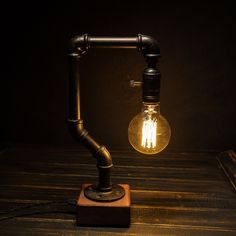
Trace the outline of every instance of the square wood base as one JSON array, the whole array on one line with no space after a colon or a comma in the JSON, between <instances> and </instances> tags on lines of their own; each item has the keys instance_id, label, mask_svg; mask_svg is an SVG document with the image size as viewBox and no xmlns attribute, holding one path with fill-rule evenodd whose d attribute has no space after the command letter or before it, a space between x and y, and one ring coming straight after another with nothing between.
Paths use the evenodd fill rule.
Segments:
<instances>
[{"instance_id":1,"label":"square wood base","mask_svg":"<svg viewBox=\"0 0 236 236\"><path fill-rule=\"evenodd\" d=\"M77 203L77 226L99 226L122 227L130 227L130 190L129 185L125 184L118 184L125 189L125 196L117 201L109 202L99 202L93 201L85 197L84 193L84 189L91 184L83 184L81 190Z\"/></svg>"}]
</instances>

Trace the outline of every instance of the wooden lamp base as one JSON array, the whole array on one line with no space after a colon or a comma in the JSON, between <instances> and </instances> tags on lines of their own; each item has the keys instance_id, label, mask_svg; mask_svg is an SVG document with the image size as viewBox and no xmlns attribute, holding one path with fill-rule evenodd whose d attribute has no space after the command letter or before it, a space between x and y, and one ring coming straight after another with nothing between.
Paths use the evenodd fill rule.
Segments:
<instances>
[{"instance_id":1,"label":"wooden lamp base","mask_svg":"<svg viewBox=\"0 0 236 236\"><path fill-rule=\"evenodd\" d=\"M111 202L99 202L91 200L85 197L84 193L84 189L91 184L83 184L81 190L77 203L77 226L99 226L122 227L130 227L130 190L129 185L125 184L118 184L123 187L125 191L125 196L118 200Z\"/></svg>"}]
</instances>

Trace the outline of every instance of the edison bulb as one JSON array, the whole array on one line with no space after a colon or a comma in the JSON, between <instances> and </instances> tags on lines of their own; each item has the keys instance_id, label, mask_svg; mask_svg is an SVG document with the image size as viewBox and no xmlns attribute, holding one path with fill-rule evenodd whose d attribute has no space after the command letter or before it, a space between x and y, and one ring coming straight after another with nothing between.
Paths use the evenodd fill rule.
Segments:
<instances>
[{"instance_id":1,"label":"edison bulb","mask_svg":"<svg viewBox=\"0 0 236 236\"><path fill-rule=\"evenodd\" d=\"M139 152L146 154L155 154L160 152L168 145L170 138L171 134L171 130L169 125L167 121L160 113L160 103L151 104L147 103L143 103L142 110L139 114L134 117L131 121L128 128L128 138L130 143L133 147L135 149Z\"/></svg>"}]
</instances>

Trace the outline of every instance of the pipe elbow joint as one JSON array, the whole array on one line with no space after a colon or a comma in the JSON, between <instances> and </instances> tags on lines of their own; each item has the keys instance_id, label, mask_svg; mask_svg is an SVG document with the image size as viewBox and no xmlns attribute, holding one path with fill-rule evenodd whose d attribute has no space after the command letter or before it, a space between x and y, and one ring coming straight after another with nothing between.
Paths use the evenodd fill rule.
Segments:
<instances>
[{"instance_id":1,"label":"pipe elbow joint","mask_svg":"<svg viewBox=\"0 0 236 236\"><path fill-rule=\"evenodd\" d=\"M68 49L69 47L69 54L71 54L75 53L79 55L81 55L88 51L89 46L88 39L88 35L87 34L76 36L72 38L71 39L69 42Z\"/></svg>"},{"instance_id":2,"label":"pipe elbow joint","mask_svg":"<svg viewBox=\"0 0 236 236\"><path fill-rule=\"evenodd\" d=\"M83 124L83 120L68 120L68 124L69 130L71 134L74 139L80 141L84 146L90 150L93 155L97 160L97 163L98 167L103 168L110 168L113 166L112 162L112 158L109 152L106 148L106 147L95 142L89 135L87 130L85 129L84 128Z\"/></svg>"},{"instance_id":3,"label":"pipe elbow joint","mask_svg":"<svg viewBox=\"0 0 236 236\"><path fill-rule=\"evenodd\" d=\"M95 155L96 159L97 157L98 162L97 164L99 168L111 168L113 166L112 159L112 158L109 152L105 146L101 145L97 151Z\"/></svg>"},{"instance_id":4,"label":"pipe elbow joint","mask_svg":"<svg viewBox=\"0 0 236 236\"><path fill-rule=\"evenodd\" d=\"M141 43L141 50L144 56L147 57L160 57L160 48L158 43L153 37L145 35L140 35L138 36L142 38L140 39Z\"/></svg>"},{"instance_id":5,"label":"pipe elbow joint","mask_svg":"<svg viewBox=\"0 0 236 236\"><path fill-rule=\"evenodd\" d=\"M84 135L84 133L88 133L87 132L84 128L83 124L83 120L68 120L68 128L70 133L75 140L77 140L81 141L81 140Z\"/></svg>"}]
</instances>

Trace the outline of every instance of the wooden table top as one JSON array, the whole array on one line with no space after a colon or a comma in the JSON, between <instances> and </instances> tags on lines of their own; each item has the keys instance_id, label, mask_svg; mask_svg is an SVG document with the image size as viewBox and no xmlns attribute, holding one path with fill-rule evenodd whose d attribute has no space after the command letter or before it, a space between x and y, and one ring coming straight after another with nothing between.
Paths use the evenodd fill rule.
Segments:
<instances>
[{"instance_id":1,"label":"wooden table top","mask_svg":"<svg viewBox=\"0 0 236 236\"><path fill-rule=\"evenodd\" d=\"M79 227L75 224L76 213L74 203L79 194L81 183L96 183L97 177L96 160L92 158L88 152L73 148L12 147L2 150L0 156L0 235L90 235L94 236L99 235L105 236L122 235L212 235L236 235L236 192L222 169L221 165L216 157L216 153L163 153L156 156L144 156L133 151L121 150L110 151L113 157L114 167L111 180L115 183L126 183L130 185L131 191L131 228Z\"/></svg>"}]
</instances>

